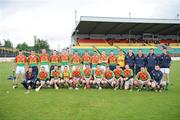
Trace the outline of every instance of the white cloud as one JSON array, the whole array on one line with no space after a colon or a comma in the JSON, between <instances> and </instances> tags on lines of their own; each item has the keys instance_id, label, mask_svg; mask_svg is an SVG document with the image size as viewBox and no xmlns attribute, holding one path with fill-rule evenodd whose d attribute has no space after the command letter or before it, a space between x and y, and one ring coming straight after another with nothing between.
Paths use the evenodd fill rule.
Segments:
<instances>
[{"instance_id":1,"label":"white cloud","mask_svg":"<svg viewBox=\"0 0 180 120\"><path fill-rule=\"evenodd\" d=\"M127 1L121 0L71 0L50 0L52 1L44 0L10 0L6 2L0 1L0 41L4 38L9 38L16 45L25 41L29 44L33 46L33 36L36 35L41 38L48 39L52 49L53 48L56 49L59 43L61 47L69 46L71 38L70 38L72 31L74 27L74 10L78 10L78 19L80 15L81 16L96 16L119 17L128 17L128 13L131 12L131 16L137 18L141 17L142 18L175 18L176 15L180 10L178 6L180 3L178 0L125 0Z\"/></svg>"}]
</instances>

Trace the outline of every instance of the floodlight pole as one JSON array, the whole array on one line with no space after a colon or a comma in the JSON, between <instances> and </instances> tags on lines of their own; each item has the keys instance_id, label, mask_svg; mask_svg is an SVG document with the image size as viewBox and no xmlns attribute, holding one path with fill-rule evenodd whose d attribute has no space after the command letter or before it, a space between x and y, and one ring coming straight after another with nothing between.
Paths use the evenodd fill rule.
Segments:
<instances>
[{"instance_id":1,"label":"floodlight pole","mask_svg":"<svg viewBox=\"0 0 180 120\"><path fill-rule=\"evenodd\" d=\"M77 25L77 10L75 10L75 28Z\"/></svg>"},{"instance_id":2,"label":"floodlight pole","mask_svg":"<svg viewBox=\"0 0 180 120\"><path fill-rule=\"evenodd\" d=\"M179 30L177 33L177 45L179 42Z\"/></svg>"},{"instance_id":3,"label":"floodlight pole","mask_svg":"<svg viewBox=\"0 0 180 120\"><path fill-rule=\"evenodd\" d=\"M131 31L129 29L129 33L128 38L130 44L131 35Z\"/></svg>"},{"instance_id":4,"label":"floodlight pole","mask_svg":"<svg viewBox=\"0 0 180 120\"><path fill-rule=\"evenodd\" d=\"M129 12L129 18L131 18L131 12Z\"/></svg>"},{"instance_id":5,"label":"floodlight pole","mask_svg":"<svg viewBox=\"0 0 180 120\"><path fill-rule=\"evenodd\" d=\"M179 14L177 14L177 20L179 20Z\"/></svg>"}]
</instances>

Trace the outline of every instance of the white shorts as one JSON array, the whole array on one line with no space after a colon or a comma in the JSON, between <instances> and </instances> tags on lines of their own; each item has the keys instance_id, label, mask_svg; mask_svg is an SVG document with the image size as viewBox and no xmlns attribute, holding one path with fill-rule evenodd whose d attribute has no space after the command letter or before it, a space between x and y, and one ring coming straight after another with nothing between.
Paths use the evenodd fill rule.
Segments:
<instances>
[{"instance_id":1,"label":"white shorts","mask_svg":"<svg viewBox=\"0 0 180 120\"><path fill-rule=\"evenodd\" d=\"M97 83L100 83L102 79L98 78L97 77L95 82Z\"/></svg>"},{"instance_id":2,"label":"white shorts","mask_svg":"<svg viewBox=\"0 0 180 120\"><path fill-rule=\"evenodd\" d=\"M170 73L170 69L168 68L160 68L161 72L164 73L169 74Z\"/></svg>"},{"instance_id":3,"label":"white shorts","mask_svg":"<svg viewBox=\"0 0 180 120\"><path fill-rule=\"evenodd\" d=\"M125 82L125 86L124 84L125 88L129 88L130 85L133 85L133 79L132 78L130 79L126 81Z\"/></svg>"},{"instance_id":4,"label":"white shorts","mask_svg":"<svg viewBox=\"0 0 180 120\"><path fill-rule=\"evenodd\" d=\"M113 78L106 81L111 84L113 84L111 83L115 80Z\"/></svg>"},{"instance_id":5,"label":"white shorts","mask_svg":"<svg viewBox=\"0 0 180 120\"><path fill-rule=\"evenodd\" d=\"M84 71L86 69L86 65L84 63L83 68ZM91 66L89 65L88 65L89 67Z\"/></svg>"},{"instance_id":6,"label":"white shorts","mask_svg":"<svg viewBox=\"0 0 180 120\"><path fill-rule=\"evenodd\" d=\"M41 65L40 68L43 67L44 67L46 72L49 72L49 65Z\"/></svg>"},{"instance_id":7,"label":"white shorts","mask_svg":"<svg viewBox=\"0 0 180 120\"><path fill-rule=\"evenodd\" d=\"M165 86L166 86L166 84L167 82L163 80L161 80L160 85Z\"/></svg>"},{"instance_id":8,"label":"white shorts","mask_svg":"<svg viewBox=\"0 0 180 120\"><path fill-rule=\"evenodd\" d=\"M65 67L66 66L67 66L68 71L69 70L69 66L68 65L62 65L61 67L61 71L63 71Z\"/></svg>"},{"instance_id":9,"label":"white shorts","mask_svg":"<svg viewBox=\"0 0 180 120\"><path fill-rule=\"evenodd\" d=\"M25 67L23 66L17 66L16 69L16 74L21 74L19 73L24 74L25 74Z\"/></svg>"},{"instance_id":10,"label":"white shorts","mask_svg":"<svg viewBox=\"0 0 180 120\"><path fill-rule=\"evenodd\" d=\"M92 70L96 70L96 67L92 67Z\"/></svg>"},{"instance_id":11,"label":"white shorts","mask_svg":"<svg viewBox=\"0 0 180 120\"><path fill-rule=\"evenodd\" d=\"M142 85L144 85L149 82L148 80L144 81L142 80L138 80L138 82Z\"/></svg>"},{"instance_id":12,"label":"white shorts","mask_svg":"<svg viewBox=\"0 0 180 120\"><path fill-rule=\"evenodd\" d=\"M85 78L83 79L87 82L89 82L91 78Z\"/></svg>"},{"instance_id":13,"label":"white shorts","mask_svg":"<svg viewBox=\"0 0 180 120\"><path fill-rule=\"evenodd\" d=\"M72 71L74 71L76 67L74 64L72 67Z\"/></svg>"},{"instance_id":14,"label":"white shorts","mask_svg":"<svg viewBox=\"0 0 180 120\"><path fill-rule=\"evenodd\" d=\"M100 67L104 72L106 70L106 66L101 65Z\"/></svg>"}]
</instances>

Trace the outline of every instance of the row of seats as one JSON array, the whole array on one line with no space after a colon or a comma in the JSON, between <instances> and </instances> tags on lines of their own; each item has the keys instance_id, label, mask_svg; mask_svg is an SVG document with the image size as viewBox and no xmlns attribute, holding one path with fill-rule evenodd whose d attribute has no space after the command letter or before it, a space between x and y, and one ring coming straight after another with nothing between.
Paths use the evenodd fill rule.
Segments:
<instances>
[{"instance_id":1,"label":"row of seats","mask_svg":"<svg viewBox=\"0 0 180 120\"><path fill-rule=\"evenodd\" d=\"M135 54L137 54L139 49L141 48L144 54L148 54L149 53L149 49L152 48L154 48L155 53L157 54L161 54L162 52L163 51L159 48L154 46L115 46L117 47L113 46L95 46L96 50L100 53L102 53L102 52L104 49L109 56L111 50L113 50L116 55L119 53L119 49L121 49L125 52L127 53L130 48L132 49ZM77 51L78 51L79 55L83 55L83 54L87 49L91 55L93 54L94 50L95 49L91 46L75 46L72 48L72 52ZM178 46L174 46L176 47L172 47L172 49L169 49L168 52L172 54L180 54L180 47Z\"/></svg>"},{"instance_id":2,"label":"row of seats","mask_svg":"<svg viewBox=\"0 0 180 120\"><path fill-rule=\"evenodd\" d=\"M82 46L96 45L100 45L102 46L107 45L122 46L144 46L147 44L141 43L129 43L129 41L125 39L126 40L112 40L96 39L79 39L77 40L79 45ZM171 46L177 46L179 45L176 40L160 40L160 44L169 44ZM154 46L157 44L152 43L148 43L152 46Z\"/></svg>"},{"instance_id":3,"label":"row of seats","mask_svg":"<svg viewBox=\"0 0 180 120\"><path fill-rule=\"evenodd\" d=\"M77 40L79 45L82 46L95 45L109 45L105 40L99 39L79 39Z\"/></svg>"}]
</instances>

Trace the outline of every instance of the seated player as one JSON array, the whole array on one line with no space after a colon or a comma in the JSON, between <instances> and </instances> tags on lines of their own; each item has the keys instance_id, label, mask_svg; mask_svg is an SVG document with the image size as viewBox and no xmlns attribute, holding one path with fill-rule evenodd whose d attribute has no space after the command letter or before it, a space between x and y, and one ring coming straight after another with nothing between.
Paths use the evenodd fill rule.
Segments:
<instances>
[{"instance_id":1,"label":"seated player","mask_svg":"<svg viewBox=\"0 0 180 120\"><path fill-rule=\"evenodd\" d=\"M142 86L143 88L144 84L147 89L150 85L149 82L151 78L150 75L144 67L141 67L141 69L137 74L135 78L134 85L139 87L138 91L142 90Z\"/></svg>"},{"instance_id":2,"label":"seated player","mask_svg":"<svg viewBox=\"0 0 180 120\"><path fill-rule=\"evenodd\" d=\"M25 79L22 83L25 88L27 89L26 93L27 95L30 91L30 89L35 87L36 79L36 73L34 72L32 72L32 68L30 66L25 74Z\"/></svg>"},{"instance_id":3,"label":"seated player","mask_svg":"<svg viewBox=\"0 0 180 120\"><path fill-rule=\"evenodd\" d=\"M114 75L113 71L110 70L110 67L107 67L105 72L104 73L104 81L106 81L111 87L115 89L115 86L116 82L114 80ZM105 85L106 85L106 84L105 83Z\"/></svg>"},{"instance_id":4,"label":"seated player","mask_svg":"<svg viewBox=\"0 0 180 120\"><path fill-rule=\"evenodd\" d=\"M90 65L86 65L84 70L83 71L83 78L82 82L85 86L84 89L89 89L90 87L90 81L92 78L92 71L89 66Z\"/></svg>"},{"instance_id":5,"label":"seated player","mask_svg":"<svg viewBox=\"0 0 180 120\"><path fill-rule=\"evenodd\" d=\"M76 90L80 89L78 87L78 85L82 77L82 73L79 66L76 66L75 70L72 72L72 80L70 80L70 83L72 87Z\"/></svg>"},{"instance_id":6,"label":"seated player","mask_svg":"<svg viewBox=\"0 0 180 120\"><path fill-rule=\"evenodd\" d=\"M60 82L60 72L57 65L55 65L53 70L51 72L51 79L49 83L51 84L49 85L54 85L54 87L57 91L59 89L58 85Z\"/></svg>"},{"instance_id":7,"label":"seated player","mask_svg":"<svg viewBox=\"0 0 180 120\"><path fill-rule=\"evenodd\" d=\"M161 92L164 87L166 86L166 81L164 81L162 80L163 76L163 74L160 70L160 69L159 65L156 65L154 70L152 71L152 75L151 86L153 90L154 88L156 92L157 91Z\"/></svg>"},{"instance_id":8,"label":"seated player","mask_svg":"<svg viewBox=\"0 0 180 120\"><path fill-rule=\"evenodd\" d=\"M66 85L70 88L68 89L71 89L69 83L70 83L71 73L68 69L67 65L66 67L65 65L64 70L63 72L62 70L60 83L64 85Z\"/></svg>"},{"instance_id":9,"label":"seated player","mask_svg":"<svg viewBox=\"0 0 180 120\"><path fill-rule=\"evenodd\" d=\"M128 64L124 66L126 67L125 68L123 74L123 79L121 79L120 88L123 89L123 85L124 85L124 89L126 90L130 89L130 91L132 91L133 85L133 70L131 69L130 68Z\"/></svg>"},{"instance_id":10,"label":"seated player","mask_svg":"<svg viewBox=\"0 0 180 120\"><path fill-rule=\"evenodd\" d=\"M120 81L122 81L123 77L122 79L123 72L122 68L118 65L117 64L116 69L113 70L114 75L115 89L115 90L119 88Z\"/></svg>"},{"instance_id":11,"label":"seated player","mask_svg":"<svg viewBox=\"0 0 180 120\"><path fill-rule=\"evenodd\" d=\"M98 89L101 90L102 89L101 84L102 81L103 83L104 85L104 82L102 80L104 75L103 73L103 69L101 68L99 64L98 64L96 69L94 73L94 79L93 84L96 84Z\"/></svg>"},{"instance_id":12,"label":"seated player","mask_svg":"<svg viewBox=\"0 0 180 120\"><path fill-rule=\"evenodd\" d=\"M45 85L47 81L47 84L49 84L48 79L49 75L48 77L48 72L46 72L45 67L42 66L39 73L37 82L35 83L40 86L35 89L37 92L41 89L41 87Z\"/></svg>"}]
</instances>

